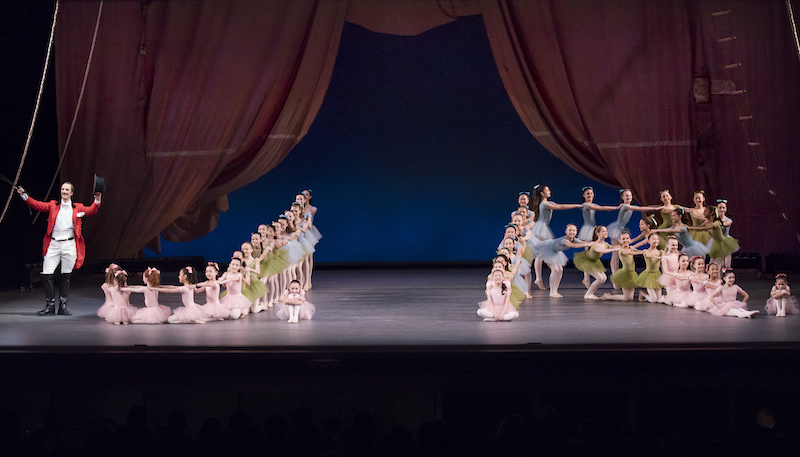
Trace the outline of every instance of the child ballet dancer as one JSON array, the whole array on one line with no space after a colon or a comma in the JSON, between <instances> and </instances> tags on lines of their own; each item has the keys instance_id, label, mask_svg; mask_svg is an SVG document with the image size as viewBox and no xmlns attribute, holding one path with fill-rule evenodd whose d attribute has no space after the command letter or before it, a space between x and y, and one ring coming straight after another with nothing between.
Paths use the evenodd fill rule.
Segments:
<instances>
[{"instance_id":1,"label":"child ballet dancer","mask_svg":"<svg viewBox=\"0 0 800 457\"><path fill-rule=\"evenodd\" d=\"M593 187L586 186L581 189L583 202L582 200L581 208L583 223L578 232L578 238L582 241L590 241L593 234L594 227L596 226L595 215L595 211L611 211L619 209L620 206L600 206L593 203L594 193ZM583 284L588 288L590 284L588 273L584 272Z\"/></svg>"},{"instance_id":2,"label":"child ballet dancer","mask_svg":"<svg viewBox=\"0 0 800 457\"><path fill-rule=\"evenodd\" d=\"M129 304L130 292L122 290L127 286L127 271L120 269L115 271L115 286L110 288L111 295L114 306L105 312L105 320L110 323L115 324L126 324L130 323L131 319L136 313L137 309Z\"/></svg>"},{"instance_id":3,"label":"child ballet dancer","mask_svg":"<svg viewBox=\"0 0 800 457\"><path fill-rule=\"evenodd\" d=\"M183 306L176 308L166 321L172 324L183 323L190 323L201 324L205 323L205 311L194 300L194 295L196 288L197 279L195 271L192 266L186 266L179 271L178 276L178 280L183 285L179 286L171 285L167 286L149 287L153 290L166 293L180 293Z\"/></svg>"},{"instance_id":4,"label":"child ballet dancer","mask_svg":"<svg viewBox=\"0 0 800 457\"><path fill-rule=\"evenodd\" d=\"M112 288L116 287L116 280L115 273L121 268L116 264L112 262L105 270L105 276L103 285L100 286L104 294L104 302L98 310L97 312L97 316L104 319L107 311L114 307L111 291Z\"/></svg>"},{"instance_id":5,"label":"child ballet dancer","mask_svg":"<svg viewBox=\"0 0 800 457\"><path fill-rule=\"evenodd\" d=\"M721 225L722 235L726 238L730 238L730 230L733 220L727 216L728 204L728 200L721 198L716 200L716 207ZM731 264L731 252L724 257L720 263L720 268L730 268ZM736 243L737 247L739 242L733 239Z\"/></svg>"},{"instance_id":6,"label":"child ballet dancer","mask_svg":"<svg viewBox=\"0 0 800 457\"><path fill-rule=\"evenodd\" d=\"M262 298L267 292L266 285L259 280L260 272L260 259L253 256L254 248L250 242L246 242L241 245L241 249L243 256L242 262L243 268L243 275L249 275L249 284L242 288L242 294L250 300L251 304L251 312L254 314L267 309L266 303L262 303Z\"/></svg>"},{"instance_id":7,"label":"child ballet dancer","mask_svg":"<svg viewBox=\"0 0 800 457\"><path fill-rule=\"evenodd\" d=\"M515 280L517 277L518 266L511 260L512 256L508 249L503 248L499 250L493 262L493 272L498 266L502 267L507 279L511 282L511 303L515 308L519 308L520 303L525 297L523 291ZM491 280L491 274L490 274L487 280Z\"/></svg>"},{"instance_id":8,"label":"child ballet dancer","mask_svg":"<svg viewBox=\"0 0 800 457\"><path fill-rule=\"evenodd\" d=\"M691 227L699 227L704 225L709 220L706 206L705 203L705 194L703 190L694 191L692 199L695 205L693 208L684 210L689 215L691 222ZM710 239L710 235L707 230L694 230L689 233L692 239L703 244L708 244Z\"/></svg>"},{"instance_id":9,"label":"child ballet dancer","mask_svg":"<svg viewBox=\"0 0 800 457\"><path fill-rule=\"evenodd\" d=\"M713 308L718 307L719 299L718 297L712 299L708 297L713 291L720 287L722 283L719 266L715 263L709 263L706 268L708 279L704 282L703 286L706 292L706 297L694 304L696 310L708 312Z\"/></svg>"},{"instance_id":10,"label":"child ballet dancer","mask_svg":"<svg viewBox=\"0 0 800 457\"><path fill-rule=\"evenodd\" d=\"M707 298L708 294L705 288L705 284L709 278L709 274L706 273L705 260L703 257L696 256L689 259L690 263L690 273L689 277L692 291L686 298L686 304L690 307L696 308L701 302ZM701 309L704 306L700 305Z\"/></svg>"},{"instance_id":11,"label":"child ballet dancer","mask_svg":"<svg viewBox=\"0 0 800 457\"><path fill-rule=\"evenodd\" d=\"M613 273L609 278L615 286L622 289L622 294L613 294L606 293L601 296L601 300L633 301L635 289L637 286L638 275L635 270L635 262L634 255L642 255L646 252L630 248L631 237L626 228L619 236L619 258L622 264L622 268Z\"/></svg>"},{"instance_id":12,"label":"child ballet dancer","mask_svg":"<svg viewBox=\"0 0 800 457\"><path fill-rule=\"evenodd\" d=\"M711 238L709 245L709 255L712 260L722 265L730 266L731 256L740 249L738 240L729 236L730 224L732 224L732 220L720 212L720 208L724 208L723 211L727 211L727 204L720 202L717 207L708 207L709 215L711 220L709 233Z\"/></svg>"},{"instance_id":13,"label":"child ballet dancer","mask_svg":"<svg viewBox=\"0 0 800 457\"><path fill-rule=\"evenodd\" d=\"M675 286L666 296L666 303L678 308L688 308L687 299L691 292L690 271L688 270L689 264L689 258L685 253L680 253L678 260L678 269L673 275L675 282Z\"/></svg>"},{"instance_id":14,"label":"child ballet dancer","mask_svg":"<svg viewBox=\"0 0 800 457\"><path fill-rule=\"evenodd\" d=\"M673 226L673 221L671 217L671 213L680 206L673 203L673 199L669 190L670 189L665 189L660 192L660 200L662 204L659 211L661 222L656 228L659 229L665 229ZM666 234L662 233L659 235L661 240L660 245L660 249L664 249L666 245Z\"/></svg>"},{"instance_id":15,"label":"child ballet dancer","mask_svg":"<svg viewBox=\"0 0 800 457\"><path fill-rule=\"evenodd\" d=\"M519 253L527 247L519 243L513 238L505 238L502 243L503 247L507 253L508 257L516 272L513 279L513 283L522 291L524 298L531 298L529 292L528 283L525 277L531 274L531 264Z\"/></svg>"},{"instance_id":16,"label":"child ballet dancer","mask_svg":"<svg viewBox=\"0 0 800 457\"><path fill-rule=\"evenodd\" d=\"M138 293L143 293L145 307L138 309L131 319L131 322L135 324L162 324L166 322L172 313L171 309L164 305L159 304L158 299L158 291L155 289L160 286L160 270L150 267L142 274L143 286L129 286L121 289L124 291Z\"/></svg>"},{"instance_id":17,"label":"child ballet dancer","mask_svg":"<svg viewBox=\"0 0 800 457\"><path fill-rule=\"evenodd\" d=\"M662 275L661 270L661 264L662 252L659 248L660 240L658 233L650 233L648 240L649 248L644 252L645 266L645 270L639 274L636 283L637 287L645 288L647 292L646 295L640 291L639 297L639 301L646 301L650 303L658 303L661 299L660 295L662 286L658 279Z\"/></svg>"},{"instance_id":18,"label":"child ballet dancer","mask_svg":"<svg viewBox=\"0 0 800 457\"><path fill-rule=\"evenodd\" d=\"M219 265L215 262L208 262L204 272L207 281L196 284L197 290L205 290L206 298L206 303L200 307L204 310L205 318L217 320L224 320L230 316L230 310L220 302L220 285L218 281L219 271Z\"/></svg>"},{"instance_id":19,"label":"child ballet dancer","mask_svg":"<svg viewBox=\"0 0 800 457\"><path fill-rule=\"evenodd\" d=\"M670 304L666 302L666 298L676 286L674 275L679 270L679 256L680 254L678 240L673 234L667 237L666 247L661 257L661 269L662 275L658 278L658 282L666 289L666 295L662 297L662 302Z\"/></svg>"},{"instance_id":20,"label":"child ballet dancer","mask_svg":"<svg viewBox=\"0 0 800 457\"><path fill-rule=\"evenodd\" d=\"M541 259L550 269L550 275L549 279L550 291L549 296L552 298L562 298L558 291L563 274L563 269L569 260L563 251L569 248L578 248L591 246L592 242L585 242L577 239L578 230L575 224L568 224L565 229L565 235L559 238L542 242L535 245L534 250L536 257Z\"/></svg>"},{"instance_id":21,"label":"child ballet dancer","mask_svg":"<svg viewBox=\"0 0 800 457\"><path fill-rule=\"evenodd\" d=\"M552 218L552 214L553 210L563 210L580 208L582 204L559 204L548 201L552 194L550 188L546 185L537 184L533 189L533 196L532 207L535 211L534 226L532 230L531 243L535 245L540 242L551 240L555 238L549 224ZM534 262L535 281L534 282L540 290L545 288L541 275L543 260L537 257Z\"/></svg>"},{"instance_id":22,"label":"child ballet dancer","mask_svg":"<svg viewBox=\"0 0 800 457\"><path fill-rule=\"evenodd\" d=\"M787 276L783 273L779 273L775 278L775 283L770 292L770 297L767 301L765 309L768 315L774 315L777 317L785 317L790 314L800 314L800 309L796 298L792 294L787 282Z\"/></svg>"},{"instance_id":23,"label":"child ballet dancer","mask_svg":"<svg viewBox=\"0 0 800 457\"><path fill-rule=\"evenodd\" d=\"M220 298L220 302L230 310L229 318L236 319L246 316L250 312L251 303L249 299L242 294L243 285L249 285L250 279L250 275L243 275L242 270L242 260L237 257L233 257L230 262L229 269L225 276L217 281L220 285L227 284L227 293L224 297Z\"/></svg>"},{"instance_id":24,"label":"child ballet dancer","mask_svg":"<svg viewBox=\"0 0 800 457\"><path fill-rule=\"evenodd\" d=\"M317 208L311 204L312 197L312 193L310 189L306 189L296 196L296 201L302 205L303 216L309 226L308 230L317 243L321 240L322 236L315 223L315 216L317 212ZM308 267L310 271L313 271L314 260L312 252L308 259ZM310 280L310 273L308 280L303 287L304 290L310 290L312 286Z\"/></svg>"},{"instance_id":25,"label":"child ballet dancer","mask_svg":"<svg viewBox=\"0 0 800 457\"><path fill-rule=\"evenodd\" d=\"M592 300L600 299L595 294L601 285L606 282L607 278L605 272L605 268L600 259L603 254L619 250L619 246L612 248L605 240L608 235L607 228L601 225L595 227L592 238L593 242L586 251L579 252L574 255L573 261L577 269L591 275L595 279L589 286L584 298Z\"/></svg>"},{"instance_id":26,"label":"child ballet dancer","mask_svg":"<svg viewBox=\"0 0 800 457\"><path fill-rule=\"evenodd\" d=\"M305 300L305 291L302 291L300 280L294 280L290 282L289 287L283 294L281 298L281 302L276 309L276 317L289 323L297 323L301 320L311 320L315 313L315 306Z\"/></svg>"},{"instance_id":27,"label":"child ballet dancer","mask_svg":"<svg viewBox=\"0 0 800 457\"><path fill-rule=\"evenodd\" d=\"M715 307L709 309L710 313L717 316L729 316L745 318L752 318L754 314L760 313L758 310L748 311L746 302L749 298L749 295L735 283L735 273L731 270L723 270L723 284L709 295L709 298L719 297L719 300ZM739 293L744 298L741 301L737 300Z\"/></svg>"},{"instance_id":28,"label":"child ballet dancer","mask_svg":"<svg viewBox=\"0 0 800 457\"><path fill-rule=\"evenodd\" d=\"M619 189L620 197L620 202L618 214L616 220L607 226L610 244L613 246L619 245L619 238L629 222L634 211L644 212L647 211L656 211L662 208L659 206L640 206L632 205L633 199L631 189ZM636 238L632 238L630 242L631 246L637 247L633 244L640 240L645 244L651 228L655 227L654 223L652 227L648 226L648 220L643 217L640 221L639 225L641 232ZM619 251L614 251L612 255L610 263L612 274L619 268Z\"/></svg>"},{"instance_id":29,"label":"child ballet dancer","mask_svg":"<svg viewBox=\"0 0 800 457\"><path fill-rule=\"evenodd\" d=\"M491 281L487 282L486 287L486 300L479 303L478 315L483 318L484 322L491 321L509 321L520 316L518 312L510 303L511 288L510 283L504 276L502 270L494 270L491 277Z\"/></svg>"},{"instance_id":30,"label":"child ballet dancer","mask_svg":"<svg viewBox=\"0 0 800 457\"><path fill-rule=\"evenodd\" d=\"M671 233L676 235L678 241L683 247L680 252L691 256L706 256L709 252L709 248L704 244L697 242L689 235L687 226L683 223L682 218L684 214L684 208L680 207L673 210L670 214L673 226L669 228L656 229L652 232L663 233Z\"/></svg>"}]
</instances>

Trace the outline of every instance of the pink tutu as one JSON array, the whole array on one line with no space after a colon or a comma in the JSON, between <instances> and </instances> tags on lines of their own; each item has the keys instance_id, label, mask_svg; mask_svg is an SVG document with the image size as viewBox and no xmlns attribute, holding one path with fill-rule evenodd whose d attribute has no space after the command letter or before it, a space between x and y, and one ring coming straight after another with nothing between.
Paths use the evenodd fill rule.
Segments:
<instances>
[{"instance_id":1,"label":"pink tutu","mask_svg":"<svg viewBox=\"0 0 800 457\"><path fill-rule=\"evenodd\" d=\"M220 302L219 295L220 286L218 283L214 283L214 287L206 287L206 304L202 305L201 306L206 316L214 319L225 319L230 317L230 310Z\"/></svg>"},{"instance_id":2,"label":"pink tutu","mask_svg":"<svg viewBox=\"0 0 800 457\"><path fill-rule=\"evenodd\" d=\"M205 317L205 312L200 305L194 303L187 306L183 306L175 309L173 313L176 317L177 321L183 323L193 323L197 321L203 321Z\"/></svg>"},{"instance_id":3,"label":"pink tutu","mask_svg":"<svg viewBox=\"0 0 800 457\"><path fill-rule=\"evenodd\" d=\"M155 307L147 307L138 309L131 319L132 323L143 324L163 324L172 313L169 307L160 304Z\"/></svg>"},{"instance_id":4,"label":"pink tutu","mask_svg":"<svg viewBox=\"0 0 800 457\"><path fill-rule=\"evenodd\" d=\"M740 301L736 300L724 303L723 303L716 307L709 309L710 313L716 316L723 316L727 315L729 311L733 308L737 308L742 310L747 311L747 303Z\"/></svg>"},{"instance_id":5,"label":"pink tutu","mask_svg":"<svg viewBox=\"0 0 800 457\"><path fill-rule=\"evenodd\" d=\"M696 310L703 311L710 311L718 307L718 303L716 299L712 299L706 296L706 297L700 300L693 305Z\"/></svg>"},{"instance_id":6,"label":"pink tutu","mask_svg":"<svg viewBox=\"0 0 800 457\"><path fill-rule=\"evenodd\" d=\"M97 316L101 318L105 318L110 309L114 307L114 303L110 301L106 301L97 311Z\"/></svg>"},{"instance_id":7,"label":"pink tutu","mask_svg":"<svg viewBox=\"0 0 800 457\"><path fill-rule=\"evenodd\" d=\"M662 274L658 279L658 281L662 286L667 287L673 288L677 285L676 284L674 277L672 274Z\"/></svg>"},{"instance_id":8,"label":"pink tutu","mask_svg":"<svg viewBox=\"0 0 800 457\"><path fill-rule=\"evenodd\" d=\"M114 305L105 312L105 320L110 323L115 323L126 324L130 323L132 318L136 313L137 309L131 306L118 306Z\"/></svg>"},{"instance_id":9,"label":"pink tutu","mask_svg":"<svg viewBox=\"0 0 800 457\"><path fill-rule=\"evenodd\" d=\"M243 295L239 294L232 294L230 293L220 299L220 303L229 310L236 309L246 310L245 309L249 310L251 306L251 303L249 299Z\"/></svg>"},{"instance_id":10,"label":"pink tutu","mask_svg":"<svg viewBox=\"0 0 800 457\"><path fill-rule=\"evenodd\" d=\"M315 313L315 305L306 302L302 305L300 305L300 309L298 315L298 320L311 320ZM276 317L277 317L281 320L288 320L289 316L289 306L284 304L283 302L278 302L275 306Z\"/></svg>"},{"instance_id":11,"label":"pink tutu","mask_svg":"<svg viewBox=\"0 0 800 457\"><path fill-rule=\"evenodd\" d=\"M785 312L786 315L795 315L800 314L800 309L798 306L798 302L795 296L790 296L785 298L786 301ZM776 299L769 298L766 303L765 310L768 315L776 315L777 309Z\"/></svg>"}]
</instances>

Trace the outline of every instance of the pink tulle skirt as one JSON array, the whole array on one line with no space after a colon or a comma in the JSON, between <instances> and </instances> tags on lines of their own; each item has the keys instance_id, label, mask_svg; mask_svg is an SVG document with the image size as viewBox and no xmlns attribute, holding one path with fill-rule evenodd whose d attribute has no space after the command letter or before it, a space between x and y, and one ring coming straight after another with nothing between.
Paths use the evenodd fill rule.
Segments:
<instances>
[{"instance_id":1,"label":"pink tulle skirt","mask_svg":"<svg viewBox=\"0 0 800 457\"><path fill-rule=\"evenodd\" d=\"M298 316L298 320L311 320L315 313L315 305L305 302L300 308ZM282 302L278 302L275 306L276 317L282 320L288 320L289 316L289 312L290 308Z\"/></svg>"},{"instance_id":2,"label":"pink tulle skirt","mask_svg":"<svg viewBox=\"0 0 800 457\"><path fill-rule=\"evenodd\" d=\"M236 295L228 294L220 299L221 304L230 310L234 309L249 310L252 304L246 296L239 294Z\"/></svg>"},{"instance_id":3,"label":"pink tulle skirt","mask_svg":"<svg viewBox=\"0 0 800 457\"><path fill-rule=\"evenodd\" d=\"M723 316L727 315L729 311L733 308L737 308L743 310L747 310L747 304L741 301L735 300L736 301L727 302L720 305L709 310L710 313L717 316Z\"/></svg>"},{"instance_id":4,"label":"pink tulle skirt","mask_svg":"<svg viewBox=\"0 0 800 457\"><path fill-rule=\"evenodd\" d=\"M798 302L795 296L786 297L786 302L785 311L786 315L795 315L800 314L800 309L798 306ZM776 300L772 298L769 298L766 303L765 310L768 315L776 315L777 311L777 307Z\"/></svg>"},{"instance_id":5,"label":"pink tulle skirt","mask_svg":"<svg viewBox=\"0 0 800 457\"><path fill-rule=\"evenodd\" d=\"M136 314L137 308L130 306L113 306L105 312L105 320L110 323L115 323L126 324L131 322L131 318Z\"/></svg>"},{"instance_id":6,"label":"pink tulle skirt","mask_svg":"<svg viewBox=\"0 0 800 457\"><path fill-rule=\"evenodd\" d=\"M687 299L691 294L691 292L682 291L678 289L673 289L667 294L666 298L673 304L678 303L688 303Z\"/></svg>"},{"instance_id":7,"label":"pink tulle skirt","mask_svg":"<svg viewBox=\"0 0 800 457\"><path fill-rule=\"evenodd\" d=\"M706 296L706 297L700 300L694 304L694 308L700 311L709 311L718 307L717 303L717 299L711 299Z\"/></svg>"},{"instance_id":8,"label":"pink tulle skirt","mask_svg":"<svg viewBox=\"0 0 800 457\"><path fill-rule=\"evenodd\" d=\"M188 306L183 306L175 309L173 313L178 321L182 323L192 323L200 320L204 320L205 316L205 312L201 306L194 303Z\"/></svg>"},{"instance_id":9,"label":"pink tulle skirt","mask_svg":"<svg viewBox=\"0 0 800 457\"><path fill-rule=\"evenodd\" d=\"M213 302L208 302L201 306L206 316L215 319L227 319L230 315L230 309L228 308L218 300L219 301Z\"/></svg>"},{"instance_id":10,"label":"pink tulle skirt","mask_svg":"<svg viewBox=\"0 0 800 457\"><path fill-rule=\"evenodd\" d=\"M662 286L667 287L673 288L676 286L676 282L673 275L671 274L662 274L658 279L658 281Z\"/></svg>"},{"instance_id":11,"label":"pink tulle skirt","mask_svg":"<svg viewBox=\"0 0 800 457\"><path fill-rule=\"evenodd\" d=\"M700 292L694 292L694 291L686 295L685 302L688 305L697 309L697 305L702 301L706 299L708 296L707 292L704 291Z\"/></svg>"},{"instance_id":12,"label":"pink tulle skirt","mask_svg":"<svg viewBox=\"0 0 800 457\"><path fill-rule=\"evenodd\" d=\"M166 322L167 318L173 313L168 306L160 305L138 309L131 319L131 322L138 324L160 324Z\"/></svg>"},{"instance_id":13,"label":"pink tulle skirt","mask_svg":"<svg viewBox=\"0 0 800 457\"><path fill-rule=\"evenodd\" d=\"M97 316L104 319L109 310L114 307L114 306L113 302L107 301L97 310Z\"/></svg>"}]
</instances>

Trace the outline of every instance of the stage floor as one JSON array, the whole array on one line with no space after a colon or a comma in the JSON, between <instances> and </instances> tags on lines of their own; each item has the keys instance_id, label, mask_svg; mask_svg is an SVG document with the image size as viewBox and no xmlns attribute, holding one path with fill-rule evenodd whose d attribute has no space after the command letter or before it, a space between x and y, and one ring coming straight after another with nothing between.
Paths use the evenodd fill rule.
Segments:
<instances>
[{"instance_id":1,"label":"stage floor","mask_svg":"<svg viewBox=\"0 0 800 457\"><path fill-rule=\"evenodd\" d=\"M749 308L763 311L753 319L719 317L689 309L679 309L664 305L633 302L587 301L578 270L566 270L560 291L565 297L551 300L547 291L533 290L534 297L521 303L520 318L510 322L484 322L476 315L477 303L484 299L485 269L442 269L322 270L314 274L313 287L306 299L317 306L315 319L291 325L277 319L273 309L235 321L212 321L205 324L111 325L94 314L102 303L101 278L87 275L75 279L69 302L73 316L36 316L44 301L41 288L32 292L0 291L0 351L9 353L62 351L97 352L126 350L215 351L277 351L326 348L341 350L383 349L436 351L444 349L547 351L703 348L797 347L800 342L800 315L781 318L764 315L763 307L772 284L770 280L742 279L738 283L750 293ZM160 303L174 308L180 305L180 294L160 294ZM132 304L142 306L142 294L133 294ZM599 292L613 292L608 282ZM204 294L196 294L197 303L204 303Z\"/></svg>"}]
</instances>

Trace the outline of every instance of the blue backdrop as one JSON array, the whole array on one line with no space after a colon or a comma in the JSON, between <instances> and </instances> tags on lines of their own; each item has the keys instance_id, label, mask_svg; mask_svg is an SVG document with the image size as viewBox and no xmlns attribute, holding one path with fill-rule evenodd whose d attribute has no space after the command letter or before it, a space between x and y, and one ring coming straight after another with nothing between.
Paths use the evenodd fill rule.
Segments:
<instances>
[{"instance_id":1,"label":"blue backdrop","mask_svg":"<svg viewBox=\"0 0 800 457\"><path fill-rule=\"evenodd\" d=\"M260 223L272 221L293 202L296 191L311 187L318 210L316 224L323 235L315 259L319 262L466 261L491 259L516 203L517 194L539 182L550 184L555 203L580 202L581 186L594 185L597 204L615 205L618 201L618 191L599 184L575 172L545 150L527 131L507 96L495 64L480 16L464 18L412 38L379 34L346 22L332 79L321 108L309 132L280 165L261 178L229 195L230 210L222 214L216 230L201 239L184 243L163 242L161 255L148 250L146 256L204 255L207 259L225 261ZM552 226L558 237L568 221L580 225L580 210L557 211ZM616 212L598 213L597 222L605 225L615 219ZM637 215L629 226L636 227Z\"/></svg>"}]
</instances>

